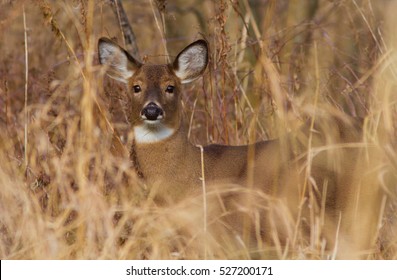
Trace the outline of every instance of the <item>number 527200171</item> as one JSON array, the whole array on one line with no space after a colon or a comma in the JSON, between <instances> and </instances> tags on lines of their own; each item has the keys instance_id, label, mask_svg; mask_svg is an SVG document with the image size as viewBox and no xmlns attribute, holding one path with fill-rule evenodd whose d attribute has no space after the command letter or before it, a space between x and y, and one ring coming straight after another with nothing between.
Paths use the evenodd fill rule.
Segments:
<instances>
[{"instance_id":1,"label":"number 527200171","mask_svg":"<svg viewBox=\"0 0 397 280\"><path fill-rule=\"evenodd\" d=\"M220 267L219 274L220 276L239 275L243 276L252 275L265 275L272 276L272 268L270 267L243 267L234 266L230 267Z\"/></svg>"}]
</instances>

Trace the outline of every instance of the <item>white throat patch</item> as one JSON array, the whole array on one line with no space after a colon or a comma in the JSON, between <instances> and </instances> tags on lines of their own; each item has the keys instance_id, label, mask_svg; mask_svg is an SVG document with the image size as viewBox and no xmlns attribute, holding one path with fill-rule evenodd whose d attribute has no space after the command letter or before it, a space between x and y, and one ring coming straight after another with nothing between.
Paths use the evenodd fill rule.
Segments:
<instances>
[{"instance_id":1,"label":"white throat patch","mask_svg":"<svg viewBox=\"0 0 397 280\"><path fill-rule=\"evenodd\" d=\"M169 137L174 134L175 130L167 127L157 121L155 121L151 123L145 123L141 125L137 126L134 127L134 134L136 143L153 143L161 141L166 139Z\"/></svg>"}]
</instances>

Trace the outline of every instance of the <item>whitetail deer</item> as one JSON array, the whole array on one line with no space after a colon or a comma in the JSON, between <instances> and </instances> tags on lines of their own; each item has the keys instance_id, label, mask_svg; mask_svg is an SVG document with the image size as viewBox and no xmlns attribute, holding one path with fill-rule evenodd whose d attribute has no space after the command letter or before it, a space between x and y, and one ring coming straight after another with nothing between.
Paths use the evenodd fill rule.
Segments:
<instances>
[{"instance_id":1,"label":"whitetail deer","mask_svg":"<svg viewBox=\"0 0 397 280\"><path fill-rule=\"evenodd\" d=\"M139 174L149 183L158 183L172 185L174 197L201 185L201 179L204 175L207 183L220 182L228 182L246 184L252 172L252 184L259 184L269 190L272 186L271 182L277 178L277 170L283 157L280 152L279 141L269 141L259 142L253 145L237 146L211 145L203 147L203 159L200 148L188 142L187 132L183 124L181 103L182 85L193 81L200 77L204 72L208 63L208 48L206 40L199 40L189 45L178 54L174 62L169 65L150 65L142 64L117 44L106 38L101 38L98 44L100 63L108 66L107 72L110 77L126 84L128 93L128 99L129 119L135 134L135 142L131 151L132 159ZM202 175L202 163L205 167Z\"/></svg>"},{"instance_id":2,"label":"whitetail deer","mask_svg":"<svg viewBox=\"0 0 397 280\"><path fill-rule=\"evenodd\" d=\"M183 124L181 103L182 85L197 80L204 72L208 63L208 48L206 40L199 40L189 45L179 53L172 64L164 65L155 65L143 64L114 42L105 38L100 38L98 45L100 63L106 65L108 76L125 84L127 89L129 120L135 135L135 140L131 148L131 158L139 175L152 186L157 184L160 197L176 201L188 193L198 193L204 176L207 184L220 183L231 183L258 188L265 193L281 199L296 213L306 203L308 211L327 211L326 215L339 219L341 211L349 206L350 201L363 194L362 190L353 189L358 176L354 170L359 163L355 161L356 153L344 150L336 156L337 160L326 156L319 156L309 162L311 174L304 174L293 159L295 149L300 146L301 151L305 152L308 136L299 142L292 135L283 140L262 141L255 144L242 146L209 145L202 148L191 144L188 139L186 130ZM338 122L329 121L326 128L329 135L333 129L341 142L351 141L350 133L355 138L355 131L351 132ZM326 145L322 138L312 135L309 145ZM330 230L330 235L335 235L335 230ZM352 223L347 219L346 227ZM311 194L307 195L309 189Z\"/></svg>"}]
</instances>

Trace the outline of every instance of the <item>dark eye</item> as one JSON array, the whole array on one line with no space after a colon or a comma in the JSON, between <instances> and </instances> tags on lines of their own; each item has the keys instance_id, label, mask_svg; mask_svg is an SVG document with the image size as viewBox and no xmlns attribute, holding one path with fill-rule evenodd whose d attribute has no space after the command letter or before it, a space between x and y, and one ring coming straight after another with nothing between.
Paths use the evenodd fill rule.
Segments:
<instances>
[{"instance_id":1,"label":"dark eye","mask_svg":"<svg viewBox=\"0 0 397 280\"><path fill-rule=\"evenodd\" d=\"M138 93L141 92L141 87L138 85L134 85L133 87L134 93Z\"/></svg>"},{"instance_id":2,"label":"dark eye","mask_svg":"<svg viewBox=\"0 0 397 280\"><path fill-rule=\"evenodd\" d=\"M168 85L166 89L166 92L169 93L173 93L174 91L174 86Z\"/></svg>"}]
</instances>

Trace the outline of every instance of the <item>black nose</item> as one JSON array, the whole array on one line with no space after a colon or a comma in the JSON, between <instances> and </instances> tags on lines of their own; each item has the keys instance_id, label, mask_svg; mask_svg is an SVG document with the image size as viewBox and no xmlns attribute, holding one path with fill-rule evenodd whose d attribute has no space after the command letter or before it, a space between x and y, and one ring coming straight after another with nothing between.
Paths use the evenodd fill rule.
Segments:
<instances>
[{"instance_id":1,"label":"black nose","mask_svg":"<svg viewBox=\"0 0 397 280\"><path fill-rule=\"evenodd\" d=\"M153 121L156 120L161 119L163 115L163 109L159 107L159 106L152 102L151 102L146 106L144 107L141 113L141 114L145 119Z\"/></svg>"}]
</instances>

